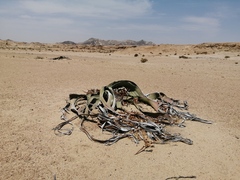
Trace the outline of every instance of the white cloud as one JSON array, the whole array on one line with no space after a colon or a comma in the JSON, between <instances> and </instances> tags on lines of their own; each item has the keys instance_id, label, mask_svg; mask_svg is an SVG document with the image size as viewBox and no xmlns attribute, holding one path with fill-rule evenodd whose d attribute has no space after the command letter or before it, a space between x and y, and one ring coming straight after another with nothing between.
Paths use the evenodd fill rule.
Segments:
<instances>
[{"instance_id":1,"label":"white cloud","mask_svg":"<svg viewBox=\"0 0 240 180\"><path fill-rule=\"evenodd\" d=\"M184 22L181 28L186 30L195 31L210 32L215 32L219 30L220 24L219 20L217 18L207 17L205 17L189 16L182 19L183 23Z\"/></svg>"},{"instance_id":2,"label":"white cloud","mask_svg":"<svg viewBox=\"0 0 240 180\"><path fill-rule=\"evenodd\" d=\"M21 8L26 11L27 11L41 15L49 15L60 14L64 15L64 14L72 16L88 17L121 18L130 18L143 15L147 13L151 8L151 4L149 0L105 0L92 1L88 0L74 0L70 1L66 0L51 0L53 1L45 0L40 1L38 0L25 0L21 2Z\"/></svg>"},{"instance_id":3,"label":"white cloud","mask_svg":"<svg viewBox=\"0 0 240 180\"><path fill-rule=\"evenodd\" d=\"M33 17L25 14L21 15L20 14L20 18L25 19L33 19Z\"/></svg>"},{"instance_id":4,"label":"white cloud","mask_svg":"<svg viewBox=\"0 0 240 180\"><path fill-rule=\"evenodd\" d=\"M145 32L143 31L148 32L150 31L155 32L153 31L162 32L169 32L177 29L173 28L175 27L165 26L167 25L151 24L139 24L133 23L135 24L128 23L123 24L125 25L117 24L107 27L108 29L117 30L133 31L138 32Z\"/></svg>"},{"instance_id":5,"label":"white cloud","mask_svg":"<svg viewBox=\"0 0 240 180\"><path fill-rule=\"evenodd\" d=\"M185 22L194 24L199 25L216 27L219 26L219 22L218 19L209 17L204 17L188 16L190 17L186 17L182 20Z\"/></svg>"},{"instance_id":6,"label":"white cloud","mask_svg":"<svg viewBox=\"0 0 240 180\"><path fill-rule=\"evenodd\" d=\"M239 26L238 19L240 13L238 3L220 3L200 2L209 7L205 9L201 9L201 16L197 16L200 11L182 11L182 7L188 9L188 4L184 4L184 7L179 2L179 6L171 6L170 10L168 6L173 4L167 1L163 3L158 0L16 0L0 1L0 33L2 39L7 38L25 41L31 41L56 42L70 39L77 42L85 40L90 37L109 39L140 39L156 41L174 42L178 41L185 42L195 42L219 40L223 38L227 39L229 35L238 37L237 30Z\"/></svg>"},{"instance_id":7,"label":"white cloud","mask_svg":"<svg viewBox=\"0 0 240 180\"><path fill-rule=\"evenodd\" d=\"M64 26L69 25L74 23L74 21L68 18L61 17L49 17L47 18L35 16L24 15L20 15L18 20L12 19L9 21L15 22L15 21L24 23L25 25L34 26L32 25L36 26L36 25L40 27L45 27L47 28L58 25L60 26Z\"/></svg>"},{"instance_id":8,"label":"white cloud","mask_svg":"<svg viewBox=\"0 0 240 180\"><path fill-rule=\"evenodd\" d=\"M226 2L228 1L224 2L215 3L215 6L213 7L211 12L207 12L206 15L211 17L215 17L221 19L223 19L231 17L237 17L235 16L239 17L239 11L240 9L238 5L235 7L231 7L231 2Z\"/></svg>"}]
</instances>

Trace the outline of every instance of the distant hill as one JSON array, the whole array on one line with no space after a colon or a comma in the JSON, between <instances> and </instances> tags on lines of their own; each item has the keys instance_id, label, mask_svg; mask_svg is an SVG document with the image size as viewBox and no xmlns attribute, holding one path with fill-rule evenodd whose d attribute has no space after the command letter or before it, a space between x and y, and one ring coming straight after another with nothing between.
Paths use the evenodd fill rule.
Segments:
<instances>
[{"instance_id":1,"label":"distant hill","mask_svg":"<svg viewBox=\"0 0 240 180\"><path fill-rule=\"evenodd\" d=\"M59 43L62 44L67 44L72 45L76 45L76 43L71 41L66 41Z\"/></svg>"},{"instance_id":2,"label":"distant hill","mask_svg":"<svg viewBox=\"0 0 240 180\"><path fill-rule=\"evenodd\" d=\"M102 40L94 38L91 38L86 41L82 43L76 43L71 41L67 41L55 43L28 42L21 42L15 41L8 39L4 40L0 40L0 49L17 50L28 50L33 51L31 50L44 51L61 51L84 52L93 52L108 53L112 53L116 51L124 51L128 53L149 53L152 55L181 55L179 56L186 55L195 55L214 54L219 52L224 53L236 52L237 54L234 56L240 56L239 49L240 51L240 42L230 42L216 43L212 42L197 44L160 44L156 45L151 42L147 42L143 40L139 41L128 40L124 41L110 40ZM147 45L147 47L144 46Z\"/></svg>"},{"instance_id":3,"label":"distant hill","mask_svg":"<svg viewBox=\"0 0 240 180\"><path fill-rule=\"evenodd\" d=\"M154 43L152 42L150 42L142 40L138 41L128 40L123 41L111 40L103 40L95 38L91 38L87 40L82 43L79 44L88 45L101 45L105 46L114 45L134 45L139 46L150 45L154 45Z\"/></svg>"}]
</instances>

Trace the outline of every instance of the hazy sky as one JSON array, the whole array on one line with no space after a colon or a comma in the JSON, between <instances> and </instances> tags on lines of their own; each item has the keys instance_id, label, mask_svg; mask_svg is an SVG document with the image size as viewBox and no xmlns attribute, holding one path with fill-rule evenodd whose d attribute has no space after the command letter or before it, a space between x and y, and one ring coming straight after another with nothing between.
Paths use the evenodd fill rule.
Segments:
<instances>
[{"instance_id":1,"label":"hazy sky","mask_svg":"<svg viewBox=\"0 0 240 180\"><path fill-rule=\"evenodd\" d=\"M206 42L240 42L240 0L0 0L0 39L11 39L16 41L39 42L59 42L67 40L78 42L82 42L92 37L108 40L110 39L121 40L140 40L142 39L156 43L172 43L183 44L190 43L192 44Z\"/></svg>"}]
</instances>

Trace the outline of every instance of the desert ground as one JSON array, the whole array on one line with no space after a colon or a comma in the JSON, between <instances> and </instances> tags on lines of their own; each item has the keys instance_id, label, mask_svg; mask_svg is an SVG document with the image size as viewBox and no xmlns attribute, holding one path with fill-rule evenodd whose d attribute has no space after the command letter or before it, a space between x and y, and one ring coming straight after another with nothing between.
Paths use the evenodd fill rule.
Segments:
<instances>
[{"instance_id":1,"label":"desert ground","mask_svg":"<svg viewBox=\"0 0 240 180\"><path fill-rule=\"evenodd\" d=\"M237 180L240 176L240 98L239 94L240 84L240 43L209 43L197 45L177 45L165 44L138 47L134 46L128 47L77 46L56 44L24 43L0 40L0 134L1 138L0 145L0 179L32 179L55 179L59 180L68 179L153 179L164 180L173 177L190 177L201 180ZM116 80L130 80L136 83L144 93L163 92L171 97L182 100L187 100L189 104L189 111L202 118L213 121L213 124L205 124L197 122L187 121L184 128L174 127L166 127L171 130L193 140L193 145L189 145L179 142L169 142L165 144L157 144L151 151L147 151L134 155L144 144L136 144L129 139L123 139L110 146L106 146L89 140L87 136L79 130L77 124L74 125L75 129L70 136L56 136L52 129L61 122L60 118L61 114L60 110L65 106L69 94L74 93L80 94L89 89L102 87ZM67 59L53 60L53 58L61 56L69 57ZM146 63L141 62L142 57L147 59ZM100 131L96 127L93 131Z\"/></svg>"}]
</instances>

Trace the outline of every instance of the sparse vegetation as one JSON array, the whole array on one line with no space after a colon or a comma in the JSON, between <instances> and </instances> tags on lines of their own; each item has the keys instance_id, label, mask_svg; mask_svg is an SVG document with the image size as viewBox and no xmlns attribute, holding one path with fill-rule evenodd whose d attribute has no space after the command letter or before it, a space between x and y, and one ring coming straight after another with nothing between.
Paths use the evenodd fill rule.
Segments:
<instances>
[{"instance_id":1,"label":"sparse vegetation","mask_svg":"<svg viewBox=\"0 0 240 180\"><path fill-rule=\"evenodd\" d=\"M135 54L134 57L138 57L138 54Z\"/></svg>"},{"instance_id":2,"label":"sparse vegetation","mask_svg":"<svg viewBox=\"0 0 240 180\"><path fill-rule=\"evenodd\" d=\"M39 56L37 56L36 59L45 59L43 57Z\"/></svg>"},{"instance_id":3,"label":"sparse vegetation","mask_svg":"<svg viewBox=\"0 0 240 180\"><path fill-rule=\"evenodd\" d=\"M148 61L149 60L145 58L141 58L141 63L144 63Z\"/></svg>"},{"instance_id":4,"label":"sparse vegetation","mask_svg":"<svg viewBox=\"0 0 240 180\"><path fill-rule=\"evenodd\" d=\"M197 55L202 54L208 54L208 52L206 51L202 51L204 52L196 52Z\"/></svg>"},{"instance_id":5,"label":"sparse vegetation","mask_svg":"<svg viewBox=\"0 0 240 180\"><path fill-rule=\"evenodd\" d=\"M183 55L178 57L181 59L181 58L185 59L189 59L189 57Z\"/></svg>"},{"instance_id":6,"label":"sparse vegetation","mask_svg":"<svg viewBox=\"0 0 240 180\"><path fill-rule=\"evenodd\" d=\"M225 59L230 58L230 56L225 56Z\"/></svg>"},{"instance_id":7,"label":"sparse vegetation","mask_svg":"<svg viewBox=\"0 0 240 180\"><path fill-rule=\"evenodd\" d=\"M60 57L52 58L52 60L59 60L66 59L70 60L71 59L65 56L58 56Z\"/></svg>"}]
</instances>

